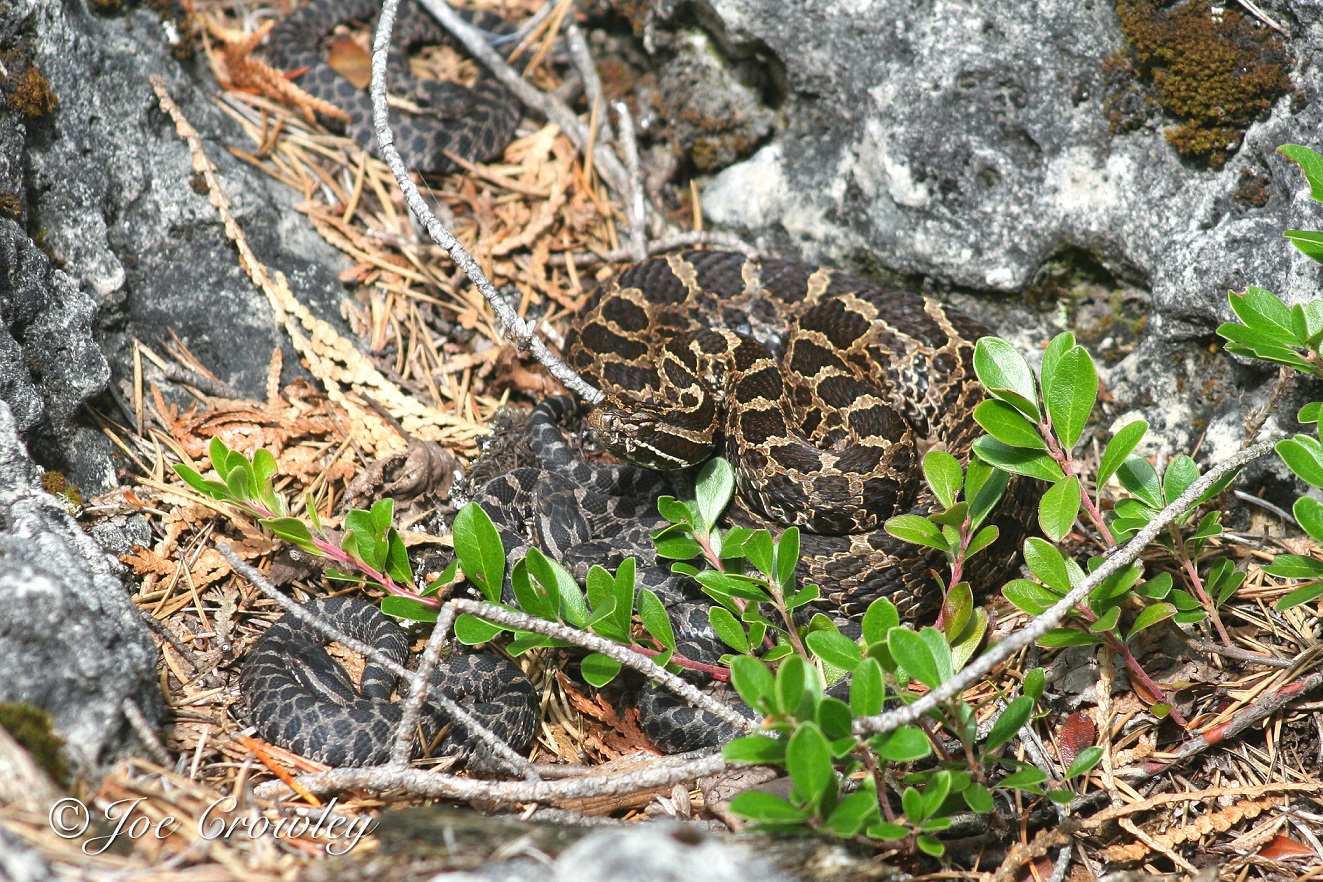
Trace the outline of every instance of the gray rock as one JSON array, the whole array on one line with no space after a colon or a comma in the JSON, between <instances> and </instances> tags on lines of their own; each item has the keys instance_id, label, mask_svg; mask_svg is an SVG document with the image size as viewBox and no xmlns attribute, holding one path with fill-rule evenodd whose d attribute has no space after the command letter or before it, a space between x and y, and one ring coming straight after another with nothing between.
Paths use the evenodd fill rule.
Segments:
<instances>
[{"instance_id":1,"label":"gray rock","mask_svg":"<svg viewBox=\"0 0 1323 882\"><path fill-rule=\"evenodd\" d=\"M702 201L709 220L745 231L766 250L867 269L882 267L948 286L1016 293L1036 282L1050 256L1071 245L1088 252L1116 277L1152 290L1146 340L1112 381L1121 409L1145 414L1176 449L1187 447L1207 429L1216 453L1225 452L1249 404L1205 393L1208 370L1186 364L1230 315L1225 293L1253 283L1298 300L1318 294L1323 268L1283 242L1283 229L1323 227L1323 209L1309 200L1298 168L1274 151L1282 143L1309 142L1323 126L1320 68L1310 62L1323 48L1323 3L1266 4L1287 27L1300 97L1279 98L1267 119L1251 126L1226 167L1214 171L1180 158L1162 133L1174 120L1157 116L1135 130L1114 134L1104 113L1103 59L1124 45L1113 3L1049 0L981 7L948 2L826 4L808 0L709 0L704 7L732 53L757 48L785 81L784 127L754 155L713 178ZM657 0L653 27L685 33L693 21ZM1266 376L1223 365L1214 369L1224 385L1258 387ZM1262 206L1234 198L1247 177L1262 187ZM1041 344L1054 329L1045 321L1029 343ZM1154 413L1174 404L1170 420Z\"/></svg>"},{"instance_id":2,"label":"gray rock","mask_svg":"<svg viewBox=\"0 0 1323 882\"><path fill-rule=\"evenodd\" d=\"M567 850L557 859L552 877L555 882L689 882L700 879L710 882L743 882L752 878L771 882L788 882L789 877L752 851L721 837L703 832L692 826L654 822L619 830L606 830L591 834Z\"/></svg>"},{"instance_id":3,"label":"gray rock","mask_svg":"<svg viewBox=\"0 0 1323 882\"><path fill-rule=\"evenodd\" d=\"M14 221L0 217L0 397L9 407L19 432L25 436L44 466L62 471L76 486L101 488L113 484L108 445L101 433L81 423L75 414L85 401L103 389L109 377L109 365L91 336L95 307L91 299L76 288L65 273L51 268L49 261Z\"/></svg>"},{"instance_id":4,"label":"gray rock","mask_svg":"<svg viewBox=\"0 0 1323 882\"><path fill-rule=\"evenodd\" d=\"M0 599L0 702L24 703L44 709L51 715L56 733L65 740L66 757L79 772L94 775L136 740L121 708L126 700L135 703L148 720L159 720L164 708L155 673L158 655L120 577L120 567L68 516L60 502L40 489L38 470L21 443L10 409L0 401Z\"/></svg>"},{"instance_id":5,"label":"gray rock","mask_svg":"<svg viewBox=\"0 0 1323 882\"><path fill-rule=\"evenodd\" d=\"M171 331L224 382L244 394L262 396L273 350L284 347L288 380L299 363L261 293L254 289L205 194L194 180L189 152L160 108L147 79L158 75L203 138L209 157L220 169L236 215L257 255L271 268L286 273L293 291L319 316L338 325L343 287L335 275L345 262L292 209L288 190L232 156L225 146L245 143L241 130L211 101L209 76L171 57L178 35L175 25L144 6L110 17L91 12L82 2L15 0L0 17L0 46L18 46L48 80L60 103L51 115L18 121L0 105L0 188L13 187L39 224L43 249L73 284L98 306L95 330L121 401L127 400L134 340L158 349L169 344ZM87 494L114 486L108 455L70 443L70 474ZM71 389L68 397L106 384L105 363L97 374L89 369ZM85 329L70 318L62 329L83 347ZM68 408L41 390L53 419ZM22 150L10 155L17 130Z\"/></svg>"}]
</instances>

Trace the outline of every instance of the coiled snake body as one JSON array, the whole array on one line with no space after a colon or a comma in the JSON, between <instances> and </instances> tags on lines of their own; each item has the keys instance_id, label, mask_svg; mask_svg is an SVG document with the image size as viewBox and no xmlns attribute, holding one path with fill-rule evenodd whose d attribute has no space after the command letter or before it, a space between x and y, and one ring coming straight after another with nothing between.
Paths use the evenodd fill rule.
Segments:
<instances>
[{"instance_id":1,"label":"coiled snake body","mask_svg":"<svg viewBox=\"0 0 1323 882\"><path fill-rule=\"evenodd\" d=\"M516 98L483 68L472 88L446 81L411 78L403 49L422 44L455 44L454 38L413 2L403 3L389 58L392 88L405 93L423 112L409 115L392 108L389 120L403 163L420 171L441 174L454 166L447 151L467 161L485 161L499 156L512 138L522 112ZM325 63L319 43L337 24L371 18L380 11L380 0L317 0L292 12L269 34L266 59L272 66L289 71L307 69L296 81L307 92L338 107L349 116L346 132L365 149L377 152L370 97ZM476 28L506 36L516 30L510 22L492 13L459 9L455 11Z\"/></svg>"},{"instance_id":2,"label":"coiled snake body","mask_svg":"<svg viewBox=\"0 0 1323 882\"><path fill-rule=\"evenodd\" d=\"M567 397L547 399L536 408L526 430L535 463L498 474L472 493L496 522L512 560L533 543L566 565L580 580L593 562L612 567L629 555L639 559L639 583L655 590L669 606L686 655L699 659L715 639L706 623L706 602L692 581L672 574L647 535L664 524L655 501L661 493L680 493L666 473L721 451L735 466L738 487L731 520L754 526L802 526L799 578L820 585L825 608L844 617L857 617L876 597L889 597L909 619L934 614L942 594L930 571L944 565L937 553L895 540L880 527L891 514L932 511L936 501L919 487L920 449L941 445L964 464L979 430L972 413L983 395L972 369L974 342L987 331L968 317L908 292L884 290L856 276L785 260L754 261L732 253L696 252L652 260L627 269L592 300L566 337L567 363L608 394L606 402L588 414L588 425L607 448L644 465L589 465L567 442L564 431L577 405ZM371 724L345 706L309 711L305 684L277 647L290 644L281 621L255 647L241 680L244 691L261 686L252 715L269 714L263 736L337 764L349 753L327 754L328 732L350 733L356 744L351 760L386 756L390 715L374 697ZM706 714L646 688L640 701L645 731L668 753L694 749L734 735L733 730ZM997 514L1001 537L964 571L971 583L988 588L1010 572L1034 508L1028 486L1013 478ZM495 719L520 719L531 737L531 712L506 708ZM526 693L507 703L528 707Z\"/></svg>"},{"instance_id":3,"label":"coiled snake body","mask_svg":"<svg viewBox=\"0 0 1323 882\"><path fill-rule=\"evenodd\" d=\"M857 276L788 260L751 260L734 253L694 252L649 261L627 269L589 305L566 339L567 362L605 392L608 400L588 414L588 424L604 447L632 461L664 470L690 466L721 450L735 469L738 492L732 519L755 526L802 526L801 577L820 586L827 605L848 616L859 615L876 597L889 596L909 618L934 612L942 596L929 571L941 564L935 556L890 536L881 526L892 514L931 512L936 501L919 487L921 449L942 447L967 464L972 443L981 434L973 411L984 395L973 370L974 343L988 331L965 315L903 290L885 290ZM1001 537L993 548L972 559L969 580L990 582L1011 568L1031 507L1023 481L1012 481L1001 511Z\"/></svg>"},{"instance_id":4,"label":"coiled snake body","mask_svg":"<svg viewBox=\"0 0 1323 882\"><path fill-rule=\"evenodd\" d=\"M390 700L397 683L393 673L370 661L365 664L358 689L353 686L343 668L327 654L321 633L289 613L270 627L249 651L238 683L247 703L249 717L262 738L300 754L334 766L383 764L389 757L392 733L401 719L401 705ZM443 660L434 674L432 690L445 693L482 724L519 750L530 743L537 720L537 692L522 671L510 661L493 655L460 653ZM370 603L356 598L321 598L304 605L304 611L330 623L349 636L376 647L395 663L404 664L408 646L402 630ZM424 742L433 740L444 726L455 724L441 709L429 704L421 719ZM453 753L470 747L461 726L442 740L439 753Z\"/></svg>"}]
</instances>

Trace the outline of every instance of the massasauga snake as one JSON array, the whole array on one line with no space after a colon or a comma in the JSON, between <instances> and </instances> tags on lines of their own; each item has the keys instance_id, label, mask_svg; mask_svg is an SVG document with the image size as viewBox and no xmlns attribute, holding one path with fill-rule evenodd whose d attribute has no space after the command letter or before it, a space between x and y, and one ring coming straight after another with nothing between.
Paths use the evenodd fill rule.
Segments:
<instances>
[{"instance_id":1,"label":"massasauga snake","mask_svg":"<svg viewBox=\"0 0 1323 882\"><path fill-rule=\"evenodd\" d=\"M735 466L738 492L730 519L749 526L802 527L800 578L821 585L824 607L841 617L858 616L875 597L890 597L909 618L931 617L941 596L929 571L942 565L936 556L890 537L880 526L891 514L928 511L935 503L919 486L920 451L940 445L964 462L979 431L972 412L983 396L971 368L974 342L987 331L966 316L906 291L886 290L856 276L788 260L755 261L732 253L690 252L634 265L602 289L574 323L564 346L568 363L608 395L586 418L598 444L637 464L589 464L565 436L577 406L570 397L550 398L535 409L526 430L531 462L488 479L472 493L497 522L512 560L534 543L581 577L592 562L613 566L626 556L638 557L640 580L667 601L690 657L712 652L702 595L657 560L647 533L665 524L656 512L657 495L678 492L669 475L718 451ZM281 684L278 701L244 688L261 734L277 741L312 730L299 744L325 744L343 729L366 744L353 758L384 755L374 733L389 703L380 698L327 726L294 676ZM640 699L645 731L667 751L690 750L733 733L728 728L647 688ZM1002 536L965 573L974 585L993 586L1011 570L1033 508L1028 487L1013 479L997 517ZM516 699L496 708L488 722L527 741L533 717L531 689L519 682ZM248 663L270 681L290 665L286 637L281 644L264 637Z\"/></svg>"}]
</instances>

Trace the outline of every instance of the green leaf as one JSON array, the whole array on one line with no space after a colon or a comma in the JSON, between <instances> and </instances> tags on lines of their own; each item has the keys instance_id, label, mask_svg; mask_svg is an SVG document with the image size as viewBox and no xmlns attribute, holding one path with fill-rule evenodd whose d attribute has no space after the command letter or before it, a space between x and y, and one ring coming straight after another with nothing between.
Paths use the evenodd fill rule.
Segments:
<instances>
[{"instance_id":1,"label":"green leaf","mask_svg":"<svg viewBox=\"0 0 1323 882\"><path fill-rule=\"evenodd\" d=\"M1049 631L1037 640L1037 645L1046 648L1057 648L1069 646L1082 646L1095 645L1101 642L1100 638L1091 634L1072 628L1057 628Z\"/></svg>"},{"instance_id":2,"label":"green leaf","mask_svg":"<svg viewBox=\"0 0 1323 882\"><path fill-rule=\"evenodd\" d=\"M1041 698L1045 688L1045 673L1042 667L1032 669L1025 674L1022 684L1022 690L1023 694L1030 697L1036 702Z\"/></svg>"},{"instance_id":3,"label":"green leaf","mask_svg":"<svg viewBox=\"0 0 1323 882\"><path fill-rule=\"evenodd\" d=\"M932 777L929 783L925 788L922 797L922 814L925 819L934 817L951 791L951 772L947 770L939 770Z\"/></svg>"},{"instance_id":4,"label":"green leaf","mask_svg":"<svg viewBox=\"0 0 1323 882\"><path fill-rule=\"evenodd\" d=\"M853 717L849 706L839 699L829 696L824 696L816 709L815 719L823 734L829 741L836 742L842 739L848 742L845 751L847 756L858 743L851 737Z\"/></svg>"},{"instance_id":5,"label":"green leaf","mask_svg":"<svg viewBox=\"0 0 1323 882\"><path fill-rule=\"evenodd\" d=\"M228 501L231 499L228 486L218 481L205 480L193 469L183 465L175 465L174 469L187 485L202 495L221 501Z\"/></svg>"},{"instance_id":6,"label":"green leaf","mask_svg":"<svg viewBox=\"0 0 1323 882\"><path fill-rule=\"evenodd\" d=\"M1323 595L1323 582L1316 582L1298 588L1282 597L1274 607L1277 611L1282 611L1310 602Z\"/></svg>"},{"instance_id":7,"label":"green leaf","mask_svg":"<svg viewBox=\"0 0 1323 882\"><path fill-rule=\"evenodd\" d=\"M976 782L972 784L961 793L970 811L981 814L985 814L993 810L994 800L990 790L983 785Z\"/></svg>"},{"instance_id":8,"label":"green leaf","mask_svg":"<svg viewBox=\"0 0 1323 882\"><path fill-rule=\"evenodd\" d=\"M1053 427L1067 451L1076 445L1092 411L1098 391L1098 377L1093 361L1085 349L1075 346L1063 353L1057 363L1052 383L1044 385L1044 403Z\"/></svg>"},{"instance_id":9,"label":"green leaf","mask_svg":"<svg viewBox=\"0 0 1323 882\"><path fill-rule=\"evenodd\" d=\"M1101 487L1110 479L1142 439L1149 427L1147 421L1137 420L1123 426L1107 444L1102 455L1096 481L1097 486Z\"/></svg>"},{"instance_id":10,"label":"green leaf","mask_svg":"<svg viewBox=\"0 0 1323 882\"><path fill-rule=\"evenodd\" d=\"M779 712L785 714L794 714L797 710L805 691L806 667L804 660L796 655L791 655L784 660L778 670L775 679L775 689L776 707Z\"/></svg>"},{"instance_id":11,"label":"green leaf","mask_svg":"<svg viewBox=\"0 0 1323 882\"><path fill-rule=\"evenodd\" d=\"M470 502L457 513L452 529L456 555L466 576L479 590L489 603L499 603L505 574L506 555L498 533L487 513L476 503Z\"/></svg>"},{"instance_id":12,"label":"green leaf","mask_svg":"<svg viewBox=\"0 0 1323 882\"><path fill-rule=\"evenodd\" d=\"M976 440L973 446L977 455L987 463L1008 472L1055 482L1065 476L1059 465L1046 453L1009 446L989 435Z\"/></svg>"},{"instance_id":13,"label":"green leaf","mask_svg":"<svg viewBox=\"0 0 1323 882\"><path fill-rule=\"evenodd\" d=\"M932 857L937 858L942 856L945 851L945 846L940 840L928 835L920 835L915 838L915 843L919 850Z\"/></svg>"},{"instance_id":14,"label":"green leaf","mask_svg":"<svg viewBox=\"0 0 1323 882\"><path fill-rule=\"evenodd\" d=\"M885 522L884 529L892 536L903 541L947 551L949 547L939 528L928 519L917 515L906 514L891 517Z\"/></svg>"},{"instance_id":15,"label":"green leaf","mask_svg":"<svg viewBox=\"0 0 1323 882\"><path fill-rule=\"evenodd\" d=\"M741 624L729 610L719 605L715 605L709 608L709 621L713 630L721 640L737 652L742 654L748 652L750 648L747 636Z\"/></svg>"},{"instance_id":16,"label":"green leaf","mask_svg":"<svg viewBox=\"0 0 1323 882\"><path fill-rule=\"evenodd\" d=\"M876 790L870 786L863 786L840 801L832 812L823 827L842 839L855 836L867 824L877 819L879 814ZM864 780L871 782L871 778Z\"/></svg>"},{"instance_id":17,"label":"green leaf","mask_svg":"<svg viewBox=\"0 0 1323 882\"><path fill-rule=\"evenodd\" d=\"M900 618L896 606L888 598L879 598L870 603L861 622L861 628L865 644L869 645L885 641L887 633L893 628L899 626Z\"/></svg>"},{"instance_id":18,"label":"green leaf","mask_svg":"<svg viewBox=\"0 0 1323 882\"><path fill-rule=\"evenodd\" d=\"M871 825L865 830L865 834L870 838L883 841L893 841L903 839L911 833L907 827L888 822Z\"/></svg>"},{"instance_id":19,"label":"green leaf","mask_svg":"<svg viewBox=\"0 0 1323 882\"><path fill-rule=\"evenodd\" d=\"M1162 481L1163 494L1166 503L1170 503L1176 500L1199 476L1199 469L1192 459L1187 455L1181 454L1172 459L1165 470Z\"/></svg>"},{"instance_id":20,"label":"green leaf","mask_svg":"<svg viewBox=\"0 0 1323 882\"><path fill-rule=\"evenodd\" d=\"M986 750L993 751L1015 737L1029 719L1035 704L1034 699L1025 695L1021 695L1010 702L998 716L986 739Z\"/></svg>"},{"instance_id":21,"label":"green leaf","mask_svg":"<svg viewBox=\"0 0 1323 882\"><path fill-rule=\"evenodd\" d=\"M1070 572L1060 551L1053 545L1037 537L1031 537L1025 540L1023 551L1024 560L1031 573L1047 586L1063 595L1069 592L1072 586Z\"/></svg>"},{"instance_id":22,"label":"green leaf","mask_svg":"<svg viewBox=\"0 0 1323 882\"><path fill-rule=\"evenodd\" d=\"M313 538L306 524L302 520L291 517L281 517L277 518L261 518L259 523L279 538L320 557L324 553L313 544Z\"/></svg>"},{"instance_id":23,"label":"green leaf","mask_svg":"<svg viewBox=\"0 0 1323 882\"><path fill-rule=\"evenodd\" d=\"M1095 746L1089 746L1079 752L1068 768L1065 776L1067 780L1086 773L1095 767L1101 760L1103 756L1103 748Z\"/></svg>"},{"instance_id":24,"label":"green leaf","mask_svg":"<svg viewBox=\"0 0 1323 882\"><path fill-rule=\"evenodd\" d=\"M923 759L930 755L932 751L931 741L923 731L915 726L902 726L891 732L869 738L869 743L882 759L897 762L911 762Z\"/></svg>"},{"instance_id":25,"label":"green leaf","mask_svg":"<svg viewBox=\"0 0 1323 882\"><path fill-rule=\"evenodd\" d=\"M993 543L999 536L999 528L995 525L988 525L980 529L968 543L965 554L965 559L967 560Z\"/></svg>"},{"instance_id":26,"label":"green leaf","mask_svg":"<svg viewBox=\"0 0 1323 882\"><path fill-rule=\"evenodd\" d=\"M730 464L722 457L713 457L702 466L695 481L694 490L700 518L699 527L704 534L710 533L731 499L734 488L734 475Z\"/></svg>"},{"instance_id":27,"label":"green leaf","mask_svg":"<svg viewBox=\"0 0 1323 882\"><path fill-rule=\"evenodd\" d=\"M1297 342L1291 320L1289 309L1280 298L1271 292L1251 285L1241 294L1229 293L1229 301L1232 309L1245 325L1252 330L1268 336L1272 340L1282 345L1292 345Z\"/></svg>"},{"instance_id":28,"label":"green leaf","mask_svg":"<svg viewBox=\"0 0 1323 882\"><path fill-rule=\"evenodd\" d=\"M742 699L752 708L761 709L769 706L775 695L776 688L773 675L762 661L748 656L738 656L731 661L731 682Z\"/></svg>"},{"instance_id":29,"label":"green leaf","mask_svg":"<svg viewBox=\"0 0 1323 882\"><path fill-rule=\"evenodd\" d=\"M1298 434L1291 438L1282 440L1275 445L1275 450L1291 471L1312 486L1323 487L1323 447L1318 440L1303 434Z\"/></svg>"},{"instance_id":30,"label":"green leaf","mask_svg":"<svg viewBox=\"0 0 1323 882\"><path fill-rule=\"evenodd\" d=\"M833 800L835 793L835 776L830 748L827 740L815 722L805 722L800 725L791 736L786 750L786 766L798 794L807 808L815 810L820 806Z\"/></svg>"},{"instance_id":31,"label":"green leaf","mask_svg":"<svg viewBox=\"0 0 1323 882\"><path fill-rule=\"evenodd\" d=\"M851 710L857 716L872 716L880 713L883 706L885 691L882 669L876 659L868 658L856 666L851 680L849 697Z\"/></svg>"},{"instance_id":32,"label":"green leaf","mask_svg":"<svg viewBox=\"0 0 1323 882\"><path fill-rule=\"evenodd\" d=\"M1137 616L1131 629L1126 638L1127 642L1140 632L1149 627L1175 615L1176 609L1174 605L1164 601L1148 606Z\"/></svg>"},{"instance_id":33,"label":"green leaf","mask_svg":"<svg viewBox=\"0 0 1323 882\"><path fill-rule=\"evenodd\" d=\"M992 396L1006 401L1029 417L1035 423L1041 419L1036 402L1034 375L1024 357L1008 342L999 338L989 336L980 338L975 345L974 364L976 375Z\"/></svg>"},{"instance_id":34,"label":"green leaf","mask_svg":"<svg viewBox=\"0 0 1323 882\"><path fill-rule=\"evenodd\" d=\"M1323 416L1323 402L1310 402L1301 407L1298 413L1297 418L1298 422L1305 424L1311 424L1318 423Z\"/></svg>"},{"instance_id":35,"label":"green leaf","mask_svg":"<svg viewBox=\"0 0 1323 882\"><path fill-rule=\"evenodd\" d=\"M1045 535L1054 542L1061 542L1073 527L1081 504L1081 494L1078 477L1069 476L1052 485L1039 500L1038 515L1039 524Z\"/></svg>"},{"instance_id":36,"label":"green leaf","mask_svg":"<svg viewBox=\"0 0 1323 882\"><path fill-rule=\"evenodd\" d=\"M1018 789L1036 792L1035 788L1042 784L1047 778L1046 774L1037 768L1030 767L1022 769L1006 777L999 783L1001 787L1008 789Z\"/></svg>"},{"instance_id":37,"label":"green leaf","mask_svg":"<svg viewBox=\"0 0 1323 882\"><path fill-rule=\"evenodd\" d=\"M659 556L665 559L676 560L690 560L703 555L703 548L688 532L681 528L672 533L666 533L653 537L653 543Z\"/></svg>"},{"instance_id":38,"label":"green leaf","mask_svg":"<svg viewBox=\"0 0 1323 882\"><path fill-rule=\"evenodd\" d=\"M1316 261L1323 262L1323 232L1292 230L1287 230L1282 234L1298 249L1307 256Z\"/></svg>"},{"instance_id":39,"label":"green leaf","mask_svg":"<svg viewBox=\"0 0 1323 882\"><path fill-rule=\"evenodd\" d=\"M1009 476L1004 470L993 467L981 460L975 458L970 461L966 472L965 495L970 504L969 515L971 525L976 527L983 522L1001 498L1006 488Z\"/></svg>"},{"instance_id":40,"label":"green leaf","mask_svg":"<svg viewBox=\"0 0 1323 882\"><path fill-rule=\"evenodd\" d=\"M942 675L926 640L919 634L907 628L892 628L887 637L887 646L894 659L913 677L930 688L934 688L942 683Z\"/></svg>"},{"instance_id":41,"label":"green leaf","mask_svg":"<svg viewBox=\"0 0 1323 882\"><path fill-rule=\"evenodd\" d=\"M934 449L929 451L923 458L922 467L925 479L944 508L952 508L964 483L964 475L960 465L954 456L943 450Z\"/></svg>"},{"instance_id":42,"label":"green leaf","mask_svg":"<svg viewBox=\"0 0 1323 882\"><path fill-rule=\"evenodd\" d=\"M1163 507L1161 485L1155 469L1147 460L1136 456L1129 456L1117 470L1117 476L1123 487L1152 509L1159 510Z\"/></svg>"},{"instance_id":43,"label":"green leaf","mask_svg":"<svg viewBox=\"0 0 1323 882\"><path fill-rule=\"evenodd\" d=\"M1031 616L1038 616L1054 605L1062 596L1035 582L1023 579L1015 579L1003 586L1003 592L1007 599L1017 608Z\"/></svg>"},{"instance_id":44,"label":"green leaf","mask_svg":"<svg viewBox=\"0 0 1323 882\"><path fill-rule=\"evenodd\" d=\"M1012 447L1046 451L1047 446L1036 425L1010 405L1000 400L989 399L982 402L975 408L974 415L976 422L991 436Z\"/></svg>"},{"instance_id":45,"label":"green leaf","mask_svg":"<svg viewBox=\"0 0 1323 882\"><path fill-rule=\"evenodd\" d=\"M745 556L756 569L770 578L773 574L774 568L774 542L768 530L757 530L745 540L742 550Z\"/></svg>"},{"instance_id":46,"label":"green leaf","mask_svg":"<svg viewBox=\"0 0 1323 882\"><path fill-rule=\"evenodd\" d=\"M1323 504L1311 497L1303 496L1296 499L1292 509L1293 514L1300 526L1316 541L1323 541Z\"/></svg>"},{"instance_id":47,"label":"green leaf","mask_svg":"<svg viewBox=\"0 0 1323 882\"><path fill-rule=\"evenodd\" d=\"M753 735L734 739L723 748L722 755L727 762L763 765L783 765L785 761L786 745L785 740L759 735Z\"/></svg>"},{"instance_id":48,"label":"green leaf","mask_svg":"<svg viewBox=\"0 0 1323 882\"><path fill-rule=\"evenodd\" d=\"M809 813L802 809L793 806L785 800L772 794L755 790L748 790L738 794L730 801L729 809L735 814L763 824L802 824L808 819Z\"/></svg>"},{"instance_id":49,"label":"green leaf","mask_svg":"<svg viewBox=\"0 0 1323 882\"><path fill-rule=\"evenodd\" d=\"M664 605L651 589L644 588L639 591L638 602L640 619L645 630L649 634L671 652L676 651L676 642L673 629Z\"/></svg>"},{"instance_id":50,"label":"green leaf","mask_svg":"<svg viewBox=\"0 0 1323 882\"><path fill-rule=\"evenodd\" d=\"M1301 145L1287 144L1279 147L1278 151L1299 166L1309 184L1311 191L1311 197L1316 201L1323 202L1323 157L1310 149Z\"/></svg>"},{"instance_id":51,"label":"green leaf","mask_svg":"<svg viewBox=\"0 0 1323 882\"><path fill-rule=\"evenodd\" d=\"M774 578L783 592L793 589L795 569L799 559L800 545L800 533L797 526L789 526L783 532L775 547L775 569Z\"/></svg>"},{"instance_id":52,"label":"green leaf","mask_svg":"<svg viewBox=\"0 0 1323 882\"><path fill-rule=\"evenodd\" d=\"M550 558L535 547L530 549L525 559L529 573L549 595L558 599L558 614L567 623L577 628L584 629L588 620L588 607L583 592L574 579L560 563Z\"/></svg>"},{"instance_id":53,"label":"green leaf","mask_svg":"<svg viewBox=\"0 0 1323 882\"><path fill-rule=\"evenodd\" d=\"M600 688L611 682L622 668L619 662L602 654L594 652L584 657L581 663L581 673L585 681L595 688Z\"/></svg>"},{"instance_id":54,"label":"green leaf","mask_svg":"<svg viewBox=\"0 0 1323 882\"><path fill-rule=\"evenodd\" d=\"M475 645L488 642L505 629L501 626L495 625L468 614L462 614L455 620L454 632L457 639L466 645Z\"/></svg>"},{"instance_id":55,"label":"green leaf","mask_svg":"<svg viewBox=\"0 0 1323 882\"><path fill-rule=\"evenodd\" d=\"M1076 346L1076 341L1073 333L1067 331L1058 334L1052 339L1044 351L1039 372L1040 380L1040 386L1045 390L1055 382L1057 369L1061 356Z\"/></svg>"},{"instance_id":56,"label":"green leaf","mask_svg":"<svg viewBox=\"0 0 1323 882\"><path fill-rule=\"evenodd\" d=\"M1292 554L1278 554L1270 565L1264 567L1264 572L1277 577L1299 579L1323 579L1323 561L1319 561L1310 557Z\"/></svg>"},{"instance_id":57,"label":"green leaf","mask_svg":"<svg viewBox=\"0 0 1323 882\"><path fill-rule=\"evenodd\" d=\"M815 631L808 634L805 641L814 655L830 665L845 671L853 671L862 661L862 653L858 644L836 631Z\"/></svg>"},{"instance_id":58,"label":"green leaf","mask_svg":"<svg viewBox=\"0 0 1323 882\"><path fill-rule=\"evenodd\" d=\"M380 606L382 613L386 615L411 621L430 622L435 622L438 615L438 608L407 597L395 596L387 596L382 598Z\"/></svg>"},{"instance_id":59,"label":"green leaf","mask_svg":"<svg viewBox=\"0 0 1323 882\"><path fill-rule=\"evenodd\" d=\"M230 470L229 449L220 436L213 436L208 446L208 455L214 469L223 483L227 479Z\"/></svg>"}]
</instances>

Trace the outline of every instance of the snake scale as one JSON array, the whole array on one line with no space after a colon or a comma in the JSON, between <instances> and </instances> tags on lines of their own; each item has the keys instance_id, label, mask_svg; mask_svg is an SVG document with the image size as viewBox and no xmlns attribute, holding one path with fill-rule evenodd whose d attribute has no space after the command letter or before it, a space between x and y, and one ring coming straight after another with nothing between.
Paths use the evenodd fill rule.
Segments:
<instances>
[{"instance_id":1,"label":"snake scale","mask_svg":"<svg viewBox=\"0 0 1323 882\"><path fill-rule=\"evenodd\" d=\"M594 562L611 568L630 555L638 560L639 583L656 591L670 609L684 656L699 659L721 652L706 621L706 601L691 580L674 574L657 557L648 533L667 524L655 509L658 495L686 493L683 469L720 452L735 468L737 488L731 521L779 530L792 523L802 527L799 577L822 587L822 606L842 619L859 616L874 598L889 597L911 620L934 614L942 596L931 571L943 567L938 554L893 539L881 526L891 514L930 512L936 501L918 485L920 452L939 445L965 463L979 430L972 413L984 396L973 372L973 343L988 331L970 318L910 292L883 289L866 280L827 268L785 260L753 260L734 253L692 252L652 260L630 267L596 294L573 324L564 346L567 363L606 393L605 402L587 413L586 424L602 446L633 464L590 464L566 437L578 407L567 395L545 400L535 408L525 430L532 461L478 483L472 495L493 517L512 560L533 544L560 561L580 580ZM280 620L255 648L240 682L263 737L336 763L350 752L327 749L329 732L355 743L354 761L384 759L390 720L399 716L383 698L390 689L364 674L365 706L348 699L310 711L309 681L337 678L290 671L291 639ZM644 730L667 753L695 749L732 736L734 730L646 685L639 700ZM1001 537L964 572L977 589L998 584L1010 572L1033 513L1031 488L1013 478L996 517ZM529 687L516 686L489 719L503 731L512 719L520 738L535 716Z\"/></svg>"},{"instance_id":2,"label":"snake scale","mask_svg":"<svg viewBox=\"0 0 1323 882\"><path fill-rule=\"evenodd\" d=\"M389 82L423 111L416 114L390 110L390 123L401 158L408 167L441 175L454 167L447 151L466 161L485 161L498 157L511 140L522 112L516 97L483 68L471 88L451 82L410 77L404 50L423 44L459 44L413 1L402 5L388 59ZM267 61L273 66L290 72L305 70L296 82L307 92L342 109L350 119L345 130L362 148L377 152L370 97L327 64L319 44L338 24L372 18L380 11L380 0L317 0L292 12L268 36ZM459 9L455 12L475 27L496 35L511 35L516 28L502 17L487 12Z\"/></svg>"}]
</instances>

